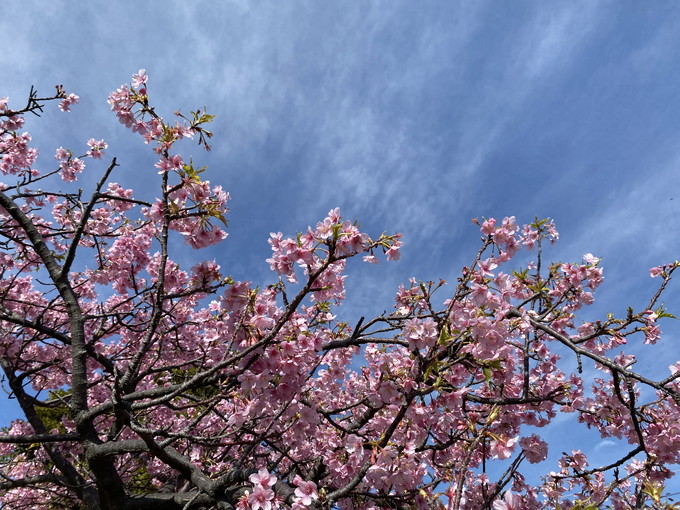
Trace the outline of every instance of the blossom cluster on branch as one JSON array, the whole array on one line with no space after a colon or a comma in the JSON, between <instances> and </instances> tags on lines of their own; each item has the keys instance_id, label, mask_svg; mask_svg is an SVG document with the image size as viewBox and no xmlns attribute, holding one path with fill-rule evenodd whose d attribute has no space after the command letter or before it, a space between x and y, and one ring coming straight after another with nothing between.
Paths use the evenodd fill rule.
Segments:
<instances>
[{"instance_id":1,"label":"blossom cluster on branch","mask_svg":"<svg viewBox=\"0 0 680 510\"><path fill-rule=\"evenodd\" d=\"M184 269L175 260L177 233L195 250L224 241L229 194L203 178L204 171L175 151L178 140L194 138L208 150L210 115L200 110L167 123L149 102L147 74L142 70L108 97L112 110L123 125L142 136L157 154L158 198L150 202L137 198L133 190L112 180L117 164L114 157L88 195L71 187L108 148L106 141L90 138L82 156L60 146L56 151L57 167L46 173L35 168L38 154L23 126L25 113L41 111L46 102L57 99L65 112L79 100L58 86L55 96L40 98L32 89L26 108L11 111L7 97L0 99L0 173L14 181L0 184L0 361L6 389L25 415L0 433L0 506L10 509L207 509L270 510L282 508L394 509L639 508L648 503L663 509L662 493L672 465L680 463L680 361L653 380L633 370L635 355L621 351L626 344L653 344L660 340L659 320L669 316L659 300L679 263L651 268L660 285L645 310L592 322L578 321L577 312L592 303L603 278L600 260L589 253L576 263L542 263L544 245L559 239L553 221L539 219L522 226L513 218L478 220L482 245L454 284L412 281L398 288L393 312L354 321L338 320L350 258L398 260L402 243L400 234L370 236L336 210L298 235L270 234L272 284L261 288L224 274L218 262L210 259ZM524 466L545 462L550 446L536 431L565 413L607 438L617 438L629 446L606 465L592 465L582 450L566 452L537 485L526 481ZM536 260L524 269L506 269L521 250L534 250ZM597 370L599 377L584 381L583 366ZM492 479L489 464L501 464L505 472Z\"/></svg>"}]
</instances>

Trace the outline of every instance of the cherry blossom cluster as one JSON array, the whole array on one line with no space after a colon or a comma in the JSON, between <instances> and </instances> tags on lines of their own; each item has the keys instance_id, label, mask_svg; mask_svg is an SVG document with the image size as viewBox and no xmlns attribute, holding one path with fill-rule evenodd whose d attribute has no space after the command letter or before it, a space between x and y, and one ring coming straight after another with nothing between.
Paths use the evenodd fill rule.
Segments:
<instances>
[{"instance_id":1,"label":"cherry blossom cluster","mask_svg":"<svg viewBox=\"0 0 680 510\"><path fill-rule=\"evenodd\" d=\"M359 231L357 225L341 218L339 208L330 211L325 219L317 224L314 230L310 227L305 234L301 234L294 238L284 238L282 233L271 233L269 241L273 252L272 257L267 260L272 270L285 277L290 282L296 282L295 266L299 264L306 276L315 273L324 265L324 261L332 264L330 271L326 271L322 277L325 281L318 281L318 286L328 292L317 291L316 298L322 301L331 296L343 297L344 293L343 281L345 277L331 276L334 272L337 276L345 269L343 260L361 253L369 252L364 257L365 261L375 263L377 259L374 254L375 249L382 249L388 260L398 260L401 246L400 235L383 235L375 242L366 234Z\"/></svg>"},{"instance_id":2,"label":"cherry blossom cluster","mask_svg":"<svg viewBox=\"0 0 680 510\"><path fill-rule=\"evenodd\" d=\"M181 155L170 153L175 143L183 138L199 136L199 143L209 149L206 139L213 135L203 127L214 117L203 112L193 112L193 120L190 121L177 112L178 120L172 125L166 123L149 104L147 92L148 76L143 68L133 76L131 86L124 85L109 95L109 104L121 123L144 136L146 143L156 143L155 151L161 156L155 166L163 177L166 184L163 198L156 201L145 213L150 220L157 222L164 216L170 216L169 228L178 232L184 237L185 243L197 249L216 244L227 237L227 233L217 222L226 226L225 216L228 211L226 204L230 197L220 186L211 187L209 181L202 181L200 175L206 168L196 169L191 162L186 163ZM168 172L180 178L178 183L168 183ZM100 149L96 141L94 147Z\"/></svg>"},{"instance_id":3,"label":"cherry blossom cluster","mask_svg":"<svg viewBox=\"0 0 680 510\"><path fill-rule=\"evenodd\" d=\"M22 175L26 173L31 173L32 167L36 160L38 155L37 149L30 147L31 136L26 132L20 134L15 131L21 128L24 122L24 118L17 115L13 115L0 120L0 172L5 175ZM5 111L8 98L0 98L0 111Z\"/></svg>"}]
</instances>

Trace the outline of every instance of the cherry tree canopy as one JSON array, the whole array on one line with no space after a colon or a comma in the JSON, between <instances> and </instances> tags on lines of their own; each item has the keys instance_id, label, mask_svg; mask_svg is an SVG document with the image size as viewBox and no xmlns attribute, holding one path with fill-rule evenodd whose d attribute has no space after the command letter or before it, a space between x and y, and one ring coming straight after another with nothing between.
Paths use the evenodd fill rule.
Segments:
<instances>
[{"instance_id":1,"label":"cherry tree canopy","mask_svg":"<svg viewBox=\"0 0 680 510\"><path fill-rule=\"evenodd\" d=\"M205 178L210 172L177 152L177 142L190 137L209 150L211 115L200 110L165 121L150 102L144 69L110 95L109 105L121 123L141 136L157 155L157 198L151 201L116 179L117 160L102 161L107 142L90 138L84 155L59 146L53 163L40 161L23 126L25 113L38 113L53 99L67 113L79 97L58 87L55 96L42 97L32 90L23 109L0 98L0 169L6 181L0 190L0 359L6 387L25 415L0 434L0 502L4 508L171 509L376 508L525 509L554 508L638 508L659 501L672 464L680 462L680 362L665 361L654 380L634 370L635 355L623 351L630 342L654 344L660 339L659 319L669 316L659 301L678 263L651 268L659 287L644 309L585 322L577 316L603 280L599 259L589 254L574 263L548 263L542 259L544 245L559 240L553 221L537 219L520 226L514 217L479 219L480 247L454 283L407 281L385 314L348 321L341 313L347 265L353 257L369 263L400 258L400 234L369 235L334 209L324 219L296 235L270 234L272 285L258 287L228 274L215 259L182 268L172 257L182 242L197 250L225 241L229 194ZM627 446L603 465L590 465L586 451L565 451L558 465L548 467L540 484L527 483L523 469L546 459L549 446L537 430L564 415ZM92 189L80 189L73 183L85 172L101 172ZM515 256L528 250L534 261L521 268ZM593 381L582 378L586 366L600 373Z\"/></svg>"}]
</instances>

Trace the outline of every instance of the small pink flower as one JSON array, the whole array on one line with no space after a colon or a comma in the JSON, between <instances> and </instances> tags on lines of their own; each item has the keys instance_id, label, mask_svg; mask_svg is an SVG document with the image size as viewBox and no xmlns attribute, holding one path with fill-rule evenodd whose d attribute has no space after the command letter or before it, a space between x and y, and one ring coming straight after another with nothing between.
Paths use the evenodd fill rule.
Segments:
<instances>
[{"instance_id":1,"label":"small pink flower","mask_svg":"<svg viewBox=\"0 0 680 510\"><path fill-rule=\"evenodd\" d=\"M86 154L95 159L101 159L103 154L103 150L108 148L108 146L104 140L95 140L94 138L90 138L87 143L90 149Z\"/></svg>"},{"instance_id":2,"label":"small pink flower","mask_svg":"<svg viewBox=\"0 0 680 510\"><path fill-rule=\"evenodd\" d=\"M59 147L56 151L55 155L55 159L62 161L63 161L67 160L70 156L70 152L62 147Z\"/></svg>"},{"instance_id":3,"label":"small pink flower","mask_svg":"<svg viewBox=\"0 0 680 510\"><path fill-rule=\"evenodd\" d=\"M492 271L498 267L494 260L489 258L479 262L479 269L480 273L484 276L493 276Z\"/></svg>"},{"instance_id":4,"label":"small pink flower","mask_svg":"<svg viewBox=\"0 0 680 510\"><path fill-rule=\"evenodd\" d=\"M311 481L305 481L297 475L293 481L297 486L295 493L296 502L306 506L312 505L313 500L318 499L317 488L316 484Z\"/></svg>"},{"instance_id":5,"label":"small pink flower","mask_svg":"<svg viewBox=\"0 0 680 510\"><path fill-rule=\"evenodd\" d=\"M521 501L518 497L508 491L504 495L503 500L498 500L494 502L493 506L493 510L519 510Z\"/></svg>"},{"instance_id":6,"label":"small pink flower","mask_svg":"<svg viewBox=\"0 0 680 510\"><path fill-rule=\"evenodd\" d=\"M162 157L154 166L159 169L159 174L165 173L169 170L177 170L181 168L184 164L182 157L179 155L175 155L169 158Z\"/></svg>"},{"instance_id":7,"label":"small pink flower","mask_svg":"<svg viewBox=\"0 0 680 510\"><path fill-rule=\"evenodd\" d=\"M65 98L61 101L59 105L59 109L64 112L69 112L72 105L78 103L80 97L72 93Z\"/></svg>"},{"instance_id":8,"label":"small pink flower","mask_svg":"<svg viewBox=\"0 0 680 510\"><path fill-rule=\"evenodd\" d=\"M511 439L505 440L501 438L497 440L492 440L490 444L490 451L493 457L502 460L506 459L510 457L519 438L516 437Z\"/></svg>"},{"instance_id":9,"label":"small pink flower","mask_svg":"<svg viewBox=\"0 0 680 510\"><path fill-rule=\"evenodd\" d=\"M164 157L161 157L161 158L154 166L159 169L158 174L162 174L167 172L171 167L171 165L170 160Z\"/></svg>"},{"instance_id":10,"label":"small pink flower","mask_svg":"<svg viewBox=\"0 0 680 510\"><path fill-rule=\"evenodd\" d=\"M653 278L657 277L661 275L663 271L663 268L660 266L656 266L658 267L654 267L649 270L650 276Z\"/></svg>"},{"instance_id":11,"label":"small pink flower","mask_svg":"<svg viewBox=\"0 0 680 510\"><path fill-rule=\"evenodd\" d=\"M400 254L399 250L401 246L401 242L396 241L395 242L386 252L386 257L388 261L394 261L399 260L400 256Z\"/></svg>"},{"instance_id":12,"label":"small pink flower","mask_svg":"<svg viewBox=\"0 0 680 510\"><path fill-rule=\"evenodd\" d=\"M600 262L601 259L592 255L591 253L588 253L583 256L583 260L588 264L595 265Z\"/></svg>"},{"instance_id":13,"label":"small pink flower","mask_svg":"<svg viewBox=\"0 0 680 510\"><path fill-rule=\"evenodd\" d=\"M256 486L260 486L266 488L273 486L277 482L277 477L269 473L266 468L261 468L256 474L252 474L249 478L250 482Z\"/></svg>"},{"instance_id":14,"label":"small pink flower","mask_svg":"<svg viewBox=\"0 0 680 510\"><path fill-rule=\"evenodd\" d=\"M644 344L654 344L660 339L661 335L661 331L658 325L650 325L644 328L645 338Z\"/></svg>"},{"instance_id":15,"label":"small pink flower","mask_svg":"<svg viewBox=\"0 0 680 510\"><path fill-rule=\"evenodd\" d=\"M273 490L264 488L261 486L256 485L252 494L248 498L248 502L250 503L252 510L272 510L273 506L273 502L275 495Z\"/></svg>"},{"instance_id":16,"label":"small pink flower","mask_svg":"<svg viewBox=\"0 0 680 510\"><path fill-rule=\"evenodd\" d=\"M133 74L132 81L132 85L134 88L138 88L146 84L148 79L145 69L144 70L143 68L139 70L137 74Z\"/></svg>"},{"instance_id":17,"label":"small pink flower","mask_svg":"<svg viewBox=\"0 0 680 510\"><path fill-rule=\"evenodd\" d=\"M248 510L249 508L249 501L250 493L247 489L240 498L236 504L236 509L239 510Z\"/></svg>"},{"instance_id":18,"label":"small pink flower","mask_svg":"<svg viewBox=\"0 0 680 510\"><path fill-rule=\"evenodd\" d=\"M588 464L587 458L585 454L580 450L572 450L571 455L566 455L568 456L560 458L559 465L562 467L568 467L579 470L583 470Z\"/></svg>"},{"instance_id":19,"label":"small pink flower","mask_svg":"<svg viewBox=\"0 0 680 510\"><path fill-rule=\"evenodd\" d=\"M85 167L85 163L77 157L73 159L68 161L63 161L60 165L60 173L62 180L68 182L72 182L77 180L77 175L83 171Z\"/></svg>"},{"instance_id":20,"label":"small pink flower","mask_svg":"<svg viewBox=\"0 0 680 510\"><path fill-rule=\"evenodd\" d=\"M494 233L495 229L496 221L493 217L488 220L482 223L481 232L485 235L491 235Z\"/></svg>"},{"instance_id":21,"label":"small pink flower","mask_svg":"<svg viewBox=\"0 0 680 510\"><path fill-rule=\"evenodd\" d=\"M519 443L523 450L526 457L530 463L539 463L546 459L548 454L548 444L535 434L530 436L521 438Z\"/></svg>"}]
</instances>

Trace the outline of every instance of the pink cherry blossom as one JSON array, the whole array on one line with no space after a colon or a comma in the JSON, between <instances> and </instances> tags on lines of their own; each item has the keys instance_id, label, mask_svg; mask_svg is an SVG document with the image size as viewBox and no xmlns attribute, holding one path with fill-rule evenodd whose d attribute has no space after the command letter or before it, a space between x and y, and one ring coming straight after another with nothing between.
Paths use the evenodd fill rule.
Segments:
<instances>
[{"instance_id":1,"label":"pink cherry blossom","mask_svg":"<svg viewBox=\"0 0 680 510\"><path fill-rule=\"evenodd\" d=\"M261 468L257 473L250 476L249 479L254 485L262 487L266 489L274 485L277 481L277 477L271 474L266 468Z\"/></svg>"},{"instance_id":2,"label":"pink cherry blossom","mask_svg":"<svg viewBox=\"0 0 680 510\"><path fill-rule=\"evenodd\" d=\"M140 69L137 73L133 75L132 80L132 85L134 88L138 88L146 84L148 79L148 77L145 69Z\"/></svg>"},{"instance_id":3,"label":"pink cherry blossom","mask_svg":"<svg viewBox=\"0 0 680 510\"><path fill-rule=\"evenodd\" d=\"M503 460L509 458L512 453L519 438L515 437L510 439L506 439L500 438L492 440L490 444L490 452L493 457Z\"/></svg>"},{"instance_id":4,"label":"pink cherry blossom","mask_svg":"<svg viewBox=\"0 0 680 510\"><path fill-rule=\"evenodd\" d=\"M659 276L662 274L663 270L663 268L659 266L655 267L654 267L649 270L650 276L654 278Z\"/></svg>"},{"instance_id":5,"label":"pink cherry blossom","mask_svg":"<svg viewBox=\"0 0 680 510\"><path fill-rule=\"evenodd\" d=\"M248 502L252 510L271 510L275 507L274 503L275 493L273 490L265 488L259 485L258 485L253 489L253 493L249 495Z\"/></svg>"},{"instance_id":6,"label":"pink cherry blossom","mask_svg":"<svg viewBox=\"0 0 680 510\"><path fill-rule=\"evenodd\" d=\"M59 109L64 112L69 112L72 105L77 104L79 100L79 96L72 93L65 97L59 104Z\"/></svg>"},{"instance_id":7,"label":"pink cherry blossom","mask_svg":"<svg viewBox=\"0 0 680 510\"><path fill-rule=\"evenodd\" d=\"M101 159L103 155L103 151L108 148L108 144L105 143L104 140L95 140L94 138L90 138L87 143L90 149L86 154L95 159Z\"/></svg>"},{"instance_id":8,"label":"pink cherry blossom","mask_svg":"<svg viewBox=\"0 0 680 510\"><path fill-rule=\"evenodd\" d=\"M316 484L311 481L305 481L298 476L296 476L293 481L296 486L297 486L294 492L297 502L304 506L310 506L314 501L318 499L317 488Z\"/></svg>"},{"instance_id":9,"label":"pink cherry blossom","mask_svg":"<svg viewBox=\"0 0 680 510\"><path fill-rule=\"evenodd\" d=\"M535 434L530 436L521 438L519 443L527 459L532 463L539 463L546 459L548 454L548 444Z\"/></svg>"},{"instance_id":10,"label":"pink cherry blossom","mask_svg":"<svg viewBox=\"0 0 680 510\"><path fill-rule=\"evenodd\" d=\"M68 160L71 155L69 151L68 151L62 147L59 147L56 151L55 155L55 159L62 161Z\"/></svg>"},{"instance_id":11,"label":"pink cherry blossom","mask_svg":"<svg viewBox=\"0 0 680 510\"><path fill-rule=\"evenodd\" d=\"M400 256L400 248L402 247L402 243L399 241L395 241L392 245L386 252L386 256L388 261L394 261L399 260Z\"/></svg>"},{"instance_id":12,"label":"pink cherry blossom","mask_svg":"<svg viewBox=\"0 0 680 510\"><path fill-rule=\"evenodd\" d=\"M76 180L78 175L85 169L85 162L78 158L74 158L64 161L60 165L60 173L62 180L68 182L72 182Z\"/></svg>"},{"instance_id":13,"label":"pink cherry blossom","mask_svg":"<svg viewBox=\"0 0 680 510\"><path fill-rule=\"evenodd\" d=\"M520 505L521 503L520 498L508 491L506 491L504 495L502 500L498 500L494 501L493 506L493 510L520 510Z\"/></svg>"}]
</instances>

